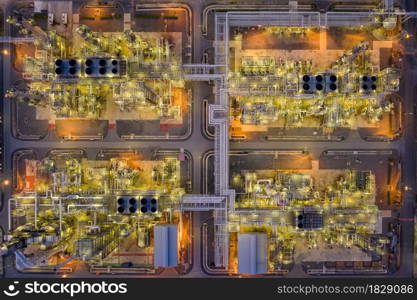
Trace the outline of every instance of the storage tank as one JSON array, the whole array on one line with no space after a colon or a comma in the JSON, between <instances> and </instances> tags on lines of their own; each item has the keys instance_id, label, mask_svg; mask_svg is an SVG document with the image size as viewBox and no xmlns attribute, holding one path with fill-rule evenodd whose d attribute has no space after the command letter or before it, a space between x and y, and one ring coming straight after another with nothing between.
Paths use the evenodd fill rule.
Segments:
<instances>
[{"instance_id":1,"label":"storage tank","mask_svg":"<svg viewBox=\"0 0 417 300\"><path fill-rule=\"evenodd\" d=\"M172 267L178 265L178 225L172 224L154 225L154 263L155 267Z\"/></svg>"},{"instance_id":2,"label":"storage tank","mask_svg":"<svg viewBox=\"0 0 417 300\"><path fill-rule=\"evenodd\" d=\"M260 274L267 273L267 233L238 233L238 272L248 274Z\"/></svg>"}]
</instances>

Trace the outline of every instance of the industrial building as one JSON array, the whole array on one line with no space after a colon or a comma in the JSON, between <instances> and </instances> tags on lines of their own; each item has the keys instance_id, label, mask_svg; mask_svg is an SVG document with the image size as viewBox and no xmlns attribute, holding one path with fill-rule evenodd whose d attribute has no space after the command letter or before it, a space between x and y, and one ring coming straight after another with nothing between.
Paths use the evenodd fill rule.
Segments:
<instances>
[{"instance_id":1,"label":"industrial building","mask_svg":"<svg viewBox=\"0 0 417 300\"><path fill-rule=\"evenodd\" d=\"M172 267L178 265L178 225L156 225L154 228L154 237L155 259L154 257L156 267Z\"/></svg>"},{"instance_id":2,"label":"industrial building","mask_svg":"<svg viewBox=\"0 0 417 300\"><path fill-rule=\"evenodd\" d=\"M263 233L242 233L238 235L238 272L244 274L260 274L267 273L268 270L267 265L268 261L267 256L267 247L268 249L267 235Z\"/></svg>"}]
</instances>

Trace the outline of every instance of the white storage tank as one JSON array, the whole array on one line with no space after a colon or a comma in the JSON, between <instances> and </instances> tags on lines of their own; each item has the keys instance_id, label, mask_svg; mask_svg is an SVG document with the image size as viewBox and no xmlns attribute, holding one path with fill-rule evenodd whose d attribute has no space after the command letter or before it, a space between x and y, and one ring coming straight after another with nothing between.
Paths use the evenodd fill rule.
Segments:
<instances>
[{"instance_id":1,"label":"white storage tank","mask_svg":"<svg viewBox=\"0 0 417 300\"><path fill-rule=\"evenodd\" d=\"M162 225L154 225L154 263L155 267L172 267L178 265L178 225L174 224L166 224Z\"/></svg>"},{"instance_id":2,"label":"white storage tank","mask_svg":"<svg viewBox=\"0 0 417 300\"><path fill-rule=\"evenodd\" d=\"M267 233L238 233L238 272L244 274L260 274L267 273Z\"/></svg>"}]
</instances>

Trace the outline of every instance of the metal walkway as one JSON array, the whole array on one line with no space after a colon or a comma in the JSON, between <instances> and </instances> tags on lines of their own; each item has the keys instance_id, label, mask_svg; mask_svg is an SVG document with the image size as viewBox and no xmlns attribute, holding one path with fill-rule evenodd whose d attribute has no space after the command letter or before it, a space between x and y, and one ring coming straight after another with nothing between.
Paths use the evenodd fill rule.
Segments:
<instances>
[{"instance_id":1,"label":"metal walkway","mask_svg":"<svg viewBox=\"0 0 417 300\"><path fill-rule=\"evenodd\" d=\"M31 37L18 37L2 36L4 37L0 37L0 43L31 43L35 41L35 38Z\"/></svg>"}]
</instances>

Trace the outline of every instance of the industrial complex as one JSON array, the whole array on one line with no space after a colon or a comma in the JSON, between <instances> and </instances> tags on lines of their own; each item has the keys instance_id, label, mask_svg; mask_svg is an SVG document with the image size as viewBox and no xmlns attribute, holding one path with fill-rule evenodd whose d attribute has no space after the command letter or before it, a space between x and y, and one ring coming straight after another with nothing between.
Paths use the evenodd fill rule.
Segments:
<instances>
[{"instance_id":1,"label":"industrial complex","mask_svg":"<svg viewBox=\"0 0 417 300\"><path fill-rule=\"evenodd\" d=\"M417 185L415 100L417 63L416 3L389 0L352 2L312 1L218 1L190 1L166 3L155 1L87 1L1 0L0 41L2 73L0 200L0 273L5 277L83 277L117 276L150 277L284 277L343 276L413 277L417 274L416 195Z\"/></svg>"}]
</instances>

